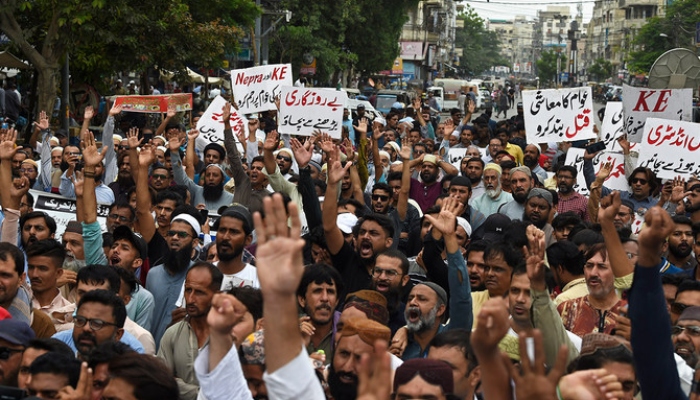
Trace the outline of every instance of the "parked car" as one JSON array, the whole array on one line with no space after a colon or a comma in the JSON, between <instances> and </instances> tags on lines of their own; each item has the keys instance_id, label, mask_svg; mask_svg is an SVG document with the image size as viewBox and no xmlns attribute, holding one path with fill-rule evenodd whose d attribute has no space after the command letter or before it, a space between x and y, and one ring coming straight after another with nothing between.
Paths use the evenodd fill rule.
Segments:
<instances>
[{"instance_id":1,"label":"parked car","mask_svg":"<svg viewBox=\"0 0 700 400\"><path fill-rule=\"evenodd\" d=\"M349 98L348 101L347 106L350 110L353 118L355 117L357 113L356 111L359 104L363 104L365 107L365 115L367 115L369 119L373 120L378 117L382 117L381 113L374 108L369 101Z\"/></svg>"},{"instance_id":2,"label":"parked car","mask_svg":"<svg viewBox=\"0 0 700 400\"><path fill-rule=\"evenodd\" d=\"M485 89L483 89L479 91L482 99L481 105L483 110L492 109L493 107L493 100L489 91Z\"/></svg>"},{"instance_id":3,"label":"parked car","mask_svg":"<svg viewBox=\"0 0 700 400\"><path fill-rule=\"evenodd\" d=\"M376 101L376 109L384 115L386 115L391 109L393 104L397 102L402 103L406 107L411 104L412 99L416 97L416 93L412 91L398 90L381 90L377 92Z\"/></svg>"}]
</instances>

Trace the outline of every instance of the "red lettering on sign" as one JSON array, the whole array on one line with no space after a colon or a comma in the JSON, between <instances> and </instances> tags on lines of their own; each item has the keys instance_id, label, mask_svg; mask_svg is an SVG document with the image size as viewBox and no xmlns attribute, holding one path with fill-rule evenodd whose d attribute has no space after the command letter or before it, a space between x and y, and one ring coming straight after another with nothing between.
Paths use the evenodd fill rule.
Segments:
<instances>
[{"instance_id":1,"label":"red lettering on sign","mask_svg":"<svg viewBox=\"0 0 700 400\"><path fill-rule=\"evenodd\" d=\"M656 91L651 90L653 91L646 92L648 91L640 91L639 97L635 106L632 111L640 111L640 107L642 112L643 111L649 111L649 108L646 102L648 98L652 96Z\"/></svg>"},{"instance_id":2,"label":"red lettering on sign","mask_svg":"<svg viewBox=\"0 0 700 400\"><path fill-rule=\"evenodd\" d=\"M661 90L660 93L659 97L654 108L653 112L661 112L665 111L668 104L669 97L671 93L671 90ZM661 106L665 106L662 110Z\"/></svg>"}]
</instances>

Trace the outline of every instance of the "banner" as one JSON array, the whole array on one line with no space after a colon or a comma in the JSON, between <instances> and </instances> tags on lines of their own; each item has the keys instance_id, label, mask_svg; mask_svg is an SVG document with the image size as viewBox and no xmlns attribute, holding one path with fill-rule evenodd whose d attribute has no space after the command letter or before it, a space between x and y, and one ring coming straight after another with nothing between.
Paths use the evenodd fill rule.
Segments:
<instances>
[{"instance_id":1,"label":"banner","mask_svg":"<svg viewBox=\"0 0 700 400\"><path fill-rule=\"evenodd\" d=\"M608 102L605 108L605 114L602 123L600 135L600 140L604 142L608 151L622 151L621 147L617 141L617 139L625 134L624 127L624 119L623 106L622 102Z\"/></svg>"},{"instance_id":2,"label":"banner","mask_svg":"<svg viewBox=\"0 0 700 400\"><path fill-rule=\"evenodd\" d=\"M193 102L191 93L173 93L175 94L155 95L144 95L122 96L117 96L115 100L115 106L121 105L123 110L127 112L154 113L163 113L167 112L169 106L174 106L177 112L192 111Z\"/></svg>"},{"instance_id":3,"label":"banner","mask_svg":"<svg viewBox=\"0 0 700 400\"><path fill-rule=\"evenodd\" d=\"M218 143L224 146L224 122L222 118L223 113L222 110L227 101L222 96L216 96L212 101L205 112L197 123L197 129L200 133L200 137L208 143ZM230 124L236 140L241 128L245 130L248 122L246 118L241 114L237 112L233 106L231 106Z\"/></svg>"},{"instance_id":4,"label":"banner","mask_svg":"<svg viewBox=\"0 0 700 400\"><path fill-rule=\"evenodd\" d=\"M331 89L302 88L289 86L283 86L281 92L280 111L278 132L288 134L310 136L316 129L329 134L336 139L341 138L343 112L344 106L347 102L347 92Z\"/></svg>"},{"instance_id":5,"label":"banner","mask_svg":"<svg viewBox=\"0 0 700 400\"><path fill-rule=\"evenodd\" d=\"M290 64L276 64L274 65L267 65L231 71L232 87L234 98L238 105L238 112L245 114L276 109L275 99L280 93L282 86L292 86L292 69Z\"/></svg>"},{"instance_id":6,"label":"banner","mask_svg":"<svg viewBox=\"0 0 700 400\"><path fill-rule=\"evenodd\" d=\"M593 130L594 124L594 114L591 87L582 87L580 88L539 90L523 91L524 120L527 134L527 143L542 143L583 140L597 137Z\"/></svg>"},{"instance_id":7,"label":"banner","mask_svg":"<svg viewBox=\"0 0 700 400\"><path fill-rule=\"evenodd\" d=\"M603 184L611 190L627 191L629 187L625 176L624 165L624 156L622 153L610 152L605 151L598 154L592 160L595 174L597 175L603 163L608 162L612 162L612 171L610 175ZM583 172L583 167L584 161L583 157L585 150L580 148L572 148L567 151L565 165L570 165L575 167L578 171L576 183L573 189L584 196L589 196L589 192Z\"/></svg>"},{"instance_id":8,"label":"banner","mask_svg":"<svg viewBox=\"0 0 700 400\"><path fill-rule=\"evenodd\" d=\"M700 124L690 122L655 118L648 118L644 126L643 140L640 145L638 166L649 168L655 172L658 178L672 179L680 175L687 178L693 175L700 175L700 159L698 149L700 149Z\"/></svg>"},{"instance_id":9,"label":"banner","mask_svg":"<svg viewBox=\"0 0 700 400\"><path fill-rule=\"evenodd\" d=\"M642 142L646 118L658 118L670 120L692 121L692 89L656 89L640 88L623 85L623 105L625 120L625 129L629 141L638 143Z\"/></svg>"},{"instance_id":10,"label":"banner","mask_svg":"<svg viewBox=\"0 0 700 400\"><path fill-rule=\"evenodd\" d=\"M34 211L40 211L46 213L55 220L57 227L55 234L55 238L59 241L67 225L70 221L77 220L76 213L76 201L59 195L36 190L29 190L35 200L33 207ZM106 219L109 212L109 205L98 204L97 212L98 216L97 220L100 225L103 232L107 232L106 223Z\"/></svg>"}]
</instances>

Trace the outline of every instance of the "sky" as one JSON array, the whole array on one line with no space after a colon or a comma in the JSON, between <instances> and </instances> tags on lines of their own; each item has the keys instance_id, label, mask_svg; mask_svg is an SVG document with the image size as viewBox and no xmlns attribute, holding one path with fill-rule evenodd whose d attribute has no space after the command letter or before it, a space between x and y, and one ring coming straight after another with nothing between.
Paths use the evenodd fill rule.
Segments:
<instances>
[{"instance_id":1,"label":"sky","mask_svg":"<svg viewBox=\"0 0 700 400\"><path fill-rule=\"evenodd\" d=\"M462 2L470 5L483 19L502 19L511 20L518 15L523 15L532 19L536 18L538 10L546 10L547 5L558 6L569 6L573 17L577 12L577 5L580 1L572 0L488 0L467 0ZM582 0L583 6L583 22L586 23L591 19L593 12L594 0Z\"/></svg>"}]
</instances>

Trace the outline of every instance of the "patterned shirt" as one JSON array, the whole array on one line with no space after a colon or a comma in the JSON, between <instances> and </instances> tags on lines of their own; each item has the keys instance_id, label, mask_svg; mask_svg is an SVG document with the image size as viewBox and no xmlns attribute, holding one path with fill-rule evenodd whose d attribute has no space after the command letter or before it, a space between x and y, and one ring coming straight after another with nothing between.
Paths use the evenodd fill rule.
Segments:
<instances>
[{"instance_id":1,"label":"patterned shirt","mask_svg":"<svg viewBox=\"0 0 700 400\"><path fill-rule=\"evenodd\" d=\"M588 199L584 196L579 193L575 192L567 198L560 196L557 209L558 215L567 212L573 212L579 216L584 221L589 221L588 208L587 210Z\"/></svg>"},{"instance_id":2,"label":"patterned shirt","mask_svg":"<svg viewBox=\"0 0 700 400\"><path fill-rule=\"evenodd\" d=\"M566 329L581 337L590 333L602 333L611 334L615 327L616 323L614 315L619 314L619 309L624 305L628 303L624 300L619 300L610 310L599 310L594 308L589 301L589 295L575 299L566 301L560 304L557 308Z\"/></svg>"}]
</instances>

